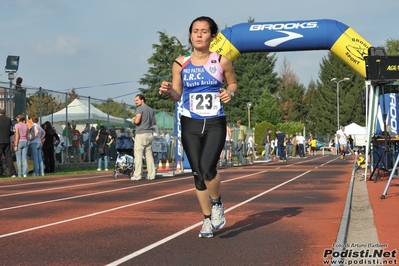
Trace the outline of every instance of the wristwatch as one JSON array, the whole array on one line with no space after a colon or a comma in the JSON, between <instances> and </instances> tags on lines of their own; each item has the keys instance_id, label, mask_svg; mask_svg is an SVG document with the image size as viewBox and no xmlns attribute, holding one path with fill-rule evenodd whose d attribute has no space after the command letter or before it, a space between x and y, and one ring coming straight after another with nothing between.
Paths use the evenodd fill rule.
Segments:
<instances>
[{"instance_id":1,"label":"wristwatch","mask_svg":"<svg viewBox=\"0 0 399 266\"><path fill-rule=\"evenodd\" d=\"M231 95L231 97L234 97L235 93L234 95L234 92L228 89L226 90L229 91Z\"/></svg>"}]
</instances>

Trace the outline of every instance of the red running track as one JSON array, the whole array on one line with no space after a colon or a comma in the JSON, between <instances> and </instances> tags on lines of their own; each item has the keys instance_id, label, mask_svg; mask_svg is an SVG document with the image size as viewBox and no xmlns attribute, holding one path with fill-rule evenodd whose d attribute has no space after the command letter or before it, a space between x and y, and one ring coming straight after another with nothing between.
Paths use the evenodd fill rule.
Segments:
<instances>
[{"instance_id":1,"label":"red running track","mask_svg":"<svg viewBox=\"0 0 399 266\"><path fill-rule=\"evenodd\" d=\"M305 159L294 159L278 163L259 163L249 166L220 169L223 178L222 193L226 211L227 224L210 239L197 238L203 218L194 193L193 178L189 175L157 178L153 181L132 181L124 176L114 181L111 172L86 175L63 176L29 179L4 180L0 182L0 257L1 265L216 265L322 265L324 250L332 247L337 237L353 167L353 158L344 161L329 156L311 156Z\"/></svg>"},{"instance_id":2,"label":"red running track","mask_svg":"<svg viewBox=\"0 0 399 266\"><path fill-rule=\"evenodd\" d=\"M389 176L381 176L375 184L374 181L367 180L367 187L370 201L373 211L375 223L379 240L379 244L385 245L384 250L398 250L399 246L399 235L397 227L399 223L399 213L398 209L399 201L399 180L397 177L392 179L389 183ZM385 260L393 262L391 259L396 259L394 266L399 264L398 253L395 258L390 257ZM383 199L380 197L384 194L385 198ZM388 190L386 192L385 190L388 184Z\"/></svg>"}]
</instances>

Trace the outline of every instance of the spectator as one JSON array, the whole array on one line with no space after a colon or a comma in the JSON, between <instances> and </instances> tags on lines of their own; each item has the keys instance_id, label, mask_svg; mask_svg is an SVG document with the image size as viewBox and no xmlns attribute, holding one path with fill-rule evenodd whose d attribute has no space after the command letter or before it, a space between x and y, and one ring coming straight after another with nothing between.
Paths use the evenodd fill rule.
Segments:
<instances>
[{"instance_id":1,"label":"spectator","mask_svg":"<svg viewBox=\"0 0 399 266\"><path fill-rule=\"evenodd\" d=\"M340 145L339 141L340 137L338 134L335 134L334 142L336 155L338 155L340 152Z\"/></svg>"},{"instance_id":2,"label":"spectator","mask_svg":"<svg viewBox=\"0 0 399 266\"><path fill-rule=\"evenodd\" d=\"M305 153L305 138L301 135L303 134L299 132L296 138L298 145L299 157L302 158L306 158Z\"/></svg>"},{"instance_id":3,"label":"spectator","mask_svg":"<svg viewBox=\"0 0 399 266\"><path fill-rule=\"evenodd\" d=\"M70 123L68 121L67 124L65 128L63 130L62 135L64 139L65 147L66 145L65 153L68 154L68 157L71 155L72 135L72 128ZM68 158L66 158L67 156L65 156L66 160Z\"/></svg>"},{"instance_id":4,"label":"spectator","mask_svg":"<svg viewBox=\"0 0 399 266\"><path fill-rule=\"evenodd\" d=\"M98 166L97 171L101 171L102 167L102 160L104 160L104 171L108 171L109 148L109 144L111 141L111 137L104 126L100 126L100 129L96 137L97 146L99 150L98 153Z\"/></svg>"},{"instance_id":5,"label":"spectator","mask_svg":"<svg viewBox=\"0 0 399 266\"><path fill-rule=\"evenodd\" d=\"M236 150L238 158L238 164L241 165L243 164L243 157L245 146L245 127L241 124L241 120L237 120L236 123L237 126L239 131L238 135L238 139L236 145Z\"/></svg>"},{"instance_id":6,"label":"spectator","mask_svg":"<svg viewBox=\"0 0 399 266\"><path fill-rule=\"evenodd\" d=\"M348 140L348 150L349 154L354 154L353 147L354 149L354 140L351 135L349 135Z\"/></svg>"},{"instance_id":7,"label":"spectator","mask_svg":"<svg viewBox=\"0 0 399 266\"><path fill-rule=\"evenodd\" d=\"M169 143L170 141L170 134L168 129L165 134L165 139L166 143Z\"/></svg>"},{"instance_id":8,"label":"spectator","mask_svg":"<svg viewBox=\"0 0 399 266\"><path fill-rule=\"evenodd\" d=\"M147 172L147 178L151 180L155 179L156 172L155 171L155 166L152 151L152 143L154 138L153 133L155 123L156 125L156 120L153 109L145 104L145 97L142 93L135 96L136 112L136 116L131 120L136 126L136 131L134 148L135 164L135 169L134 174L131 178L131 180L141 180L142 176L142 158L144 154L146 160Z\"/></svg>"},{"instance_id":9,"label":"spectator","mask_svg":"<svg viewBox=\"0 0 399 266\"><path fill-rule=\"evenodd\" d=\"M266 133L264 141L265 151L265 161L268 162L270 161L269 156L271 152L271 139L272 129L270 128L268 128Z\"/></svg>"},{"instance_id":10,"label":"spectator","mask_svg":"<svg viewBox=\"0 0 399 266\"><path fill-rule=\"evenodd\" d=\"M115 143L117 136L117 134L114 126L111 126L109 132L109 134L113 141L111 143L109 147L110 147L110 160L114 161L115 159L116 161L116 150Z\"/></svg>"},{"instance_id":11,"label":"spectator","mask_svg":"<svg viewBox=\"0 0 399 266\"><path fill-rule=\"evenodd\" d=\"M89 155L91 148L90 150L91 145L90 140L90 134L89 129L90 131L90 126L91 125L87 124L86 125L82 132L81 133L81 137L83 149L83 156L82 161L84 162L88 162L91 155Z\"/></svg>"},{"instance_id":12,"label":"spectator","mask_svg":"<svg viewBox=\"0 0 399 266\"><path fill-rule=\"evenodd\" d=\"M0 108L0 156L1 158L4 154L4 157L6 161L7 171L3 168L3 174L5 173L10 176L12 177L16 177L15 169L12 157L11 136L15 134L14 133L13 124L10 118L5 115L5 110L2 108Z\"/></svg>"},{"instance_id":13,"label":"spectator","mask_svg":"<svg viewBox=\"0 0 399 266\"><path fill-rule=\"evenodd\" d=\"M254 140L254 134L252 133L250 133L247 144L248 148L247 149L247 157L250 158L249 161L250 165L251 163L252 165L256 158L256 151L255 153L256 144Z\"/></svg>"},{"instance_id":14,"label":"spectator","mask_svg":"<svg viewBox=\"0 0 399 266\"><path fill-rule=\"evenodd\" d=\"M33 159L34 168L33 171L33 175L36 176L40 175L44 176L44 167L42 155L42 139L44 139L46 133L38 123L39 120L37 115L33 115L31 116L32 124L33 122L32 127L30 131L31 136L30 139L30 143L31 155Z\"/></svg>"},{"instance_id":15,"label":"spectator","mask_svg":"<svg viewBox=\"0 0 399 266\"><path fill-rule=\"evenodd\" d=\"M132 137L130 128L126 128L125 132L128 136Z\"/></svg>"},{"instance_id":16,"label":"spectator","mask_svg":"<svg viewBox=\"0 0 399 266\"><path fill-rule=\"evenodd\" d=\"M227 166L227 165L231 165L231 149L232 139L232 133L228 121L226 121L226 136L224 148L221 154L221 159L220 157L221 165L223 164Z\"/></svg>"},{"instance_id":17,"label":"spectator","mask_svg":"<svg viewBox=\"0 0 399 266\"><path fill-rule=\"evenodd\" d=\"M129 136L125 131L124 127L121 127L119 131L118 138L120 137L124 137Z\"/></svg>"},{"instance_id":18,"label":"spectator","mask_svg":"<svg viewBox=\"0 0 399 266\"><path fill-rule=\"evenodd\" d=\"M98 152L96 139L98 132L98 131L100 128L101 127L97 126L97 131L94 125L91 129L90 136L92 145L91 150L92 150L91 155L91 160L92 162L96 162L98 158Z\"/></svg>"},{"instance_id":19,"label":"spectator","mask_svg":"<svg viewBox=\"0 0 399 266\"><path fill-rule=\"evenodd\" d=\"M298 155L298 149L297 136L297 132L293 135L292 136L291 140L292 148L292 152L291 156L294 158L296 158Z\"/></svg>"},{"instance_id":20,"label":"spectator","mask_svg":"<svg viewBox=\"0 0 399 266\"><path fill-rule=\"evenodd\" d=\"M329 145L331 150L331 154L329 155L334 155L338 153L336 153L335 140L336 136L334 134L334 138L331 139Z\"/></svg>"},{"instance_id":21,"label":"spectator","mask_svg":"<svg viewBox=\"0 0 399 266\"><path fill-rule=\"evenodd\" d=\"M44 172L47 173L53 173L55 170L55 160L54 147L59 145L60 143L60 139L56 131L52 125L49 121L45 121L45 130L46 134L45 135L44 142L42 150L43 150L44 164Z\"/></svg>"},{"instance_id":22,"label":"spectator","mask_svg":"<svg viewBox=\"0 0 399 266\"><path fill-rule=\"evenodd\" d=\"M76 128L76 123L72 123L72 148L71 153L73 154L75 163L80 163L81 161L80 143L81 139L81 133Z\"/></svg>"},{"instance_id":23,"label":"spectator","mask_svg":"<svg viewBox=\"0 0 399 266\"><path fill-rule=\"evenodd\" d=\"M310 142L309 140L310 146L309 144L310 148L311 155L316 155L317 145L317 141L311 134L310 138Z\"/></svg>"},{"instance_id":24,"label":"spectator","mask_svg":"<svg viewBox=\"0 0 399 266\"><path fill-rule=\"evenodd\" d=\"M283 132L279 129L277 129L276 134L277 142L277 146L279 158L280 161L286 161L287 158L286 153L286 136L284 132Z\"/></svg>"},{"instance_id":25,"label":"spectator","mask_svg":"<svg viewBox=\"0 0 399 266\"><path fill-rule=\"evenodd\" d=\"M15 130L14 147L16 156L18 176L19 177L24 176L22 177L27 177L28 169L27 158L28 150L29 132L29 128L25 122L26 118L25 117L22 113L17 115L17 121L18 123L14 126Z\"/></svg>"},{"instance_id":26,"label":"spectator","mask_svg":"<svg viewBox=\"0 0 399 266\"><path fill-rule=\"evenodd\" d=\"M286 142L286 147L287 157L290 158L292 157L293 146L292 143L293 135L291 134L289 135L287 135Z\"/></svg>"},{"instance_id":27,"label":"spectator","mask_svg":"<svg viewBox=\"0 0 399 266\"><path fill-rule=\"evenodd\" d=\"M62 157L66 154L64 153L65 145L65 144L63 136L61 134L57 133L57 135L59 138L59 143L58 145L54 145L55 147L55 159L57 163L61 163L64 162L65 158L66 157Z\"/></svg>"}]
</instances>

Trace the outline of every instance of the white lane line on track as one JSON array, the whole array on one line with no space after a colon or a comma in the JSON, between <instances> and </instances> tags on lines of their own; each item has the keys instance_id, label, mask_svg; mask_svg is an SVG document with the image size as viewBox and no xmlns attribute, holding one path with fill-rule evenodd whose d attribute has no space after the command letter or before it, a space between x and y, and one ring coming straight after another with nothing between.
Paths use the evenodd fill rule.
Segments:
<instances>
[{"instance_id":1,"label":"white lane line on track","mask_svg":"<svg viewBox=\"0 0 399 266\"><path fill-rule=\"evenodd\" d=\"M336 157L332 159L333 160L328 161L323 164L320 165L320 167L324 166L338 159L340 157Z\"/></svg>"},{"instance_id":2,"label":"white lane line on track","mask_svg":"<svg viewBox=\"0 0 399 266\"><path fill-rule=\"evenodd\" d=\"M32 231L61 224L78 220L95 216L114 211L141 204L150 202L177 195L182 194L195 189L195 188L185 190L165 195L150 199L121 206L89 214L81 216L60 221L52 223L34 227L1 235L0 234L0 238L2 238ZM224 182L241 179L247 177L266 172L268 171L262 171L260 172L254 173L235 178L224 181ZM162 181L163 184L165 182L171 182L175 181L182 180L182 178L176 178L178 179ZM160 182L155 183L148 183L139 186L147 186L153 184L157 184L162 183ZM191 176L184 179L191 178Z\"/></svg>"},{"instance_id":3,"label":"white lane line on track","mask_svg":"<svg viewBox=\"0 0 399 266\"><path fill-rule=\"evenodd\" d=\"M291 163L287 165L282 165L285 167L290 167L299 165L312 161L319 159L320 158L314 158L306 160L300 159L292 159L288 160L290 163L291 161Z\"/></svg>"},{"instance_id":4,"label":"white lane line on track","mask_svg":"<svg viewBox=\"0 0 399 266\"><path fill-rule=\"evenodd\" d=\"M110 263L106 266L114 266L119 265L142 254L163 244L185 233L194 229L202 224L202 221L175 233L148 246L134 252L120 259ZM308 171L303 173L274 187L263 192L240 203L229 208L225 210L225 213L229 212L233 210L266 194L299 178L307 174L312 171Z\"/></svg>"},{"instance_id":5,"label":"white lane line on track","mask_svg":"<svg viewBox=\"0 0 399 266\"><path fill-rule=\"evenodd\" d=\"M0 238L3 238L11 236L36 230L53 226L70 222L78 220L103 214L118 210L137 205L150 202L180 194L193 190L194 188L190 189L189 189L174 193L142 201L129 204L105 210L98 212L93 213L64 220L35 227L30 228L23 230L13 232L1 235L0 234Z\"/></svg>"},{"instance_id":6,"label":"white lane line on track","mask_svg":"<svg viewBox=\"0 0 399 266\"><path fill-rule=\"evenodd\" d=\"M102 194L125 190L139 187L148 186L154 184L159 184L164 183L173 182L189 178L191 177L186 177L184 178L175 179L171 180L167 180L154 183L149 183L138 185L109 190L92 193L82 195L74 196L63 198L56 199L38 202L21 205L13 206L12 207L0 208L0 211L4 211L8 210L21 208L50 203L62 201L69 200L86 197ZM89 185L103 183L105 182L100 182L98 183L91 183L86 185ZM110 180L112 181L104 181L107 182L115 182L115 180ZM40 191L45 191L43 190L37 190ZM61 187L64 188L66 187ZM38 191L33 191L36 192Z\"/></svg>"},{"instance_id":7,"label":"white lane line on track","mask_svg":"<svg viewBox=\"0 0 399 266\"><path fill-rule=\"evenodd\" d=\"M55 190L59 190L77 187L89 186L99 184L113 182L115 182L115 180L108 180L106 181L90 183L78 184L74 185L57 187L42 189L34 190L19 192L12 193L8 194L0 195L0 197L5 197L19 195L24 194L28 194L40 192Z\"/></svg>"},{"instance_id":8,"label":"white lane line on track","mask_svg":"<svg viewBox=\"0 0 399 266\"><path fill-rule=\"evenodd\" d=\"M20 183L9 185L4 185L0 186L0 190L2 188L12 187L16 187L32 185L37 185L51 183L55 183L67 181L75 181L87 179L91 179L95 178L104 177L104 175L94 175L96 176L84 177L79 177L81 176L74 178L69 178L54 180L41 181L25 183Z\"/></svg>"}]
</instances>

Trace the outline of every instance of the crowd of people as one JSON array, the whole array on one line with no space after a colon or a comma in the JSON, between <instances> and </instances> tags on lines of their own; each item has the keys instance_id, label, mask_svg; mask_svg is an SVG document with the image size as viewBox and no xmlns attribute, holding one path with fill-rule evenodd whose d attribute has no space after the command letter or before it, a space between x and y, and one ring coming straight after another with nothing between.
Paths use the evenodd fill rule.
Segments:
<instances>
[{"instance_id":1,"label":"crowd of people","mask_svg":"<svg viewBox=\"0 0 399 266\"><path fill-rule=\"evenodd\" d=\"M307 140L300 131L293 134L285 134L278 129L276 130L275 139L271 139L272 129L269 128L264 138L264 147L265 145L264 157L265 161L271 161L271 158L277 157L280 161L284 161L288 158L306 158L307 155L316 155L319 147L317 139L311 134ZM350 134L346 134L344 126L341 126L340 130L337 131L330 143L324 144L325 146L329 146L332 154L340 155L341 160L345 160L345 155L350 154L354 154L353 146L354 144L354 140Z\"/></svg>"},{"instance_id":2,"label":"crowd of people","mask_svg":"<svg viewBox=\"0 0 399 266\"><path fill-rule=\"evenodd\" d=\"M308 141L307 143L305 137L300 132L295 132L295 134L286 134L279 129L276 130L276 135L275 139L272 139L272 130L270 127L266 132L263 143L265 147L264 160L268 162L272 160L273 157L278 157L280 161L285 161L289 158L306 158L306 145L308 142L309 148L310 146L309 152L315 154L316 148L316 142L311 135Z\"/></svg>"},{"instance_id":3,"label":"crowd of people","mask_svg":"<svg viewBox=\"0 0 399 266\"><path fill-rule=\"evenodd\" d=\"M27 177L29 170L28 157L33 161L32 176L44 176L44 174L54 172L55 168L54 147L54 143L60 139L49 121L40 126L38 116L34 114L27 119L24 114L19 113L13 121L5 115L5 110L0 107L0 154L5 160L5 164L1 163L1 171L3 175L14 177ZM16 165L14 165L14 158L15 156Z\"/></svg>"},{"instance_id":4,"label":"crowd of people","mask_svg":"<svg viewBox=\"0 0 399 266\"><path fill-rule=\"evenodd\" d=\"M306 158L306 156L315 155L317 154L318 146L318 142L312 134L306 139L301 132L295 132L295 134L286 134L279 129L275 130L274 138L272 138L272 129L268 128L264 137L263 143L264 149L261 153L265 161L270 162L273 158L277 158L280 161L285 161L289 158ZM253 132L246 132L245 126L242 125L240 120L238 120L235 127L231 128L227 122L226 127L226 137L224 147L220 155L219 166L225 166L251 164L258 158L256 149L257 145L255 142ZM351 147L350 142L353 146L353 138L351 143L350 141L352 137L348 136L348 147ZM235 157L237 161L233 163L232 157ZM235 138L233 141L233 134L236 130ZM352 149L348 148L346 150L352 151Z\"/></svg>"},{"instance_id":5,"label":"crowd of people","mask_svg":"<svg viewBox=\"0 0 399 266\"><path fill-rule=\"evenodd\" d=\"M272 138L272 129L268 128L263 140L264 150L262 153L265 161L269 162L275 157L281 161L285 161L289 158L295 157L298 158L306 158L306 152L309 151L309 155L316 155L316 140L311 136L307 141L300 131L293 134L286 134L279 129L276 130L275 134L275 138ZM230 128L228 123L226 126L226 138L224 148L220 155L219 166L225 166L251 164L258 158L256 149L257 145L255 142L253 132L245 133L245 127L241 124L241 120L236 121L236 127ZM236 134L236 140L233 140L233 131L238 131ZM233 163L232 160L233 156L237 158L237 162ZM309 149L306 148L308 143Z\"/></svg>"},{"instance_id":6,"label":"crowd of people","mask_svg":"<svg viewBox=\"0 0 399 266\"><path fill-rule=\"evenodd\" d=\"M36 114L27 119L23 114L18 114L14 122L4 114L4 109L0 109L1 126L0 139L0 151L3 155L1 173L13 177L26 177L30 170L34 176L42 175L55 172L55 163L72 162L76 163L89 162L97 162L97 171L103 170L108 171L109 162L117 159L117 153L115 145L117 136L117 132L113 126L108 129L104 126L91 127L87 123L82 131L78 131L76 123L68 123L61 133L57 133L52 124L48 121L40 125ZM317 150L317 141L311 134L307 141L300 131L293 134L286 134L279 129L276 130L274 139L271 138L273 129L269 128L264 137L264 161L271 161L274 157L283 162L289 158L304 158L308 155L315 155ZM226 166L233 165L232 160L233 155L237 157L237 165L251 164L258 158L256 151L257 145L254 140L254 136L252 132L245 134L245 128L238 119L234 128L230 128L229 124L226 120L226 135L223 148L218 158L219 166ZM330 142L331 154L337 154L344 160L346 154L353 153L353 138L345 133L345 128L341 127ZM150 179L155 179L155 164L151 148L151 141L143 141L142 145L138 145L137 153L144 154L150 166L148 174ZM147 116L152 117L150 126L143 131L151 137L156 136L154 129L156 123L154 114L142 112L138 117L147 119ZM132 176L132 180L140 180L142 173L142 160L137 160L136 165L138 165L135 175ZM144 95L137 95L138 102L137 107L146 108ZM132 136L129 128L120 132ZM28 157L32 161L33 169L29 170ZM134 122L139 129L143 127L139 120L135 122ZM237 131L235 141L233 141L233 131ZM12 130L6 129L10 122ZM137 137L145 136L139 131ZM7 144L8 137L10 139L8 151ZM135 158L142 158L142 156L135 156ZM163 135L162 130L159 135ZM16 161L15 167L13 161Z\"/></svg>"},{"instance_id":7,"label":"crowd of people","mask_svg":"<svg viewBox=\"0 0 399 266\"><path fill-rule=\"evenodd\" d=\"M29 172L34 176L43 176L47 173L54 173L56 169L56 163L72 163L97 162L97 171L103 170L108 171L108 163L117 159L117 151L115 145L115 141L117 137L117 133L113 125L108 129L104 126L99 125L96 127L86 124L83 130L79 131L75 122L69 123L59 134L49 120L40 125L38 116L34 114L27 118L23 113L17 114L13 120L5 114L5 110L0 107L0 175L12 177L27 177ZM132 135L130 129L125 129L124 134ZM105 152L99 153L98 147L104 147Z\"/></svg>"}]
</instances>

